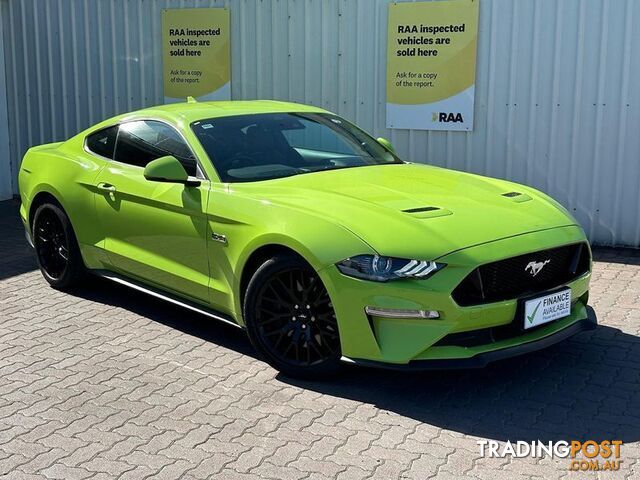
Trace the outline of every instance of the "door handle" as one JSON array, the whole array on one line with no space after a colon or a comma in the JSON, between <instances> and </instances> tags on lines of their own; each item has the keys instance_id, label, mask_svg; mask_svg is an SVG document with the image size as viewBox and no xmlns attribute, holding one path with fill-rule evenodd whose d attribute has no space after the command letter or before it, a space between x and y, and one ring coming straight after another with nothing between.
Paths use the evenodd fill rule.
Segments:
<instances>
[{"instance_id":1,"label":"door handle","mask_svg":"<svg viewBox=\"0 0 640 480\"><path fill-rule=\"evenodd\" d=\"M98 189L105 192L114 193L117 191L116 187L112 185L107 183L102 182L97 185Z\"/></svg>"}]
</instances>

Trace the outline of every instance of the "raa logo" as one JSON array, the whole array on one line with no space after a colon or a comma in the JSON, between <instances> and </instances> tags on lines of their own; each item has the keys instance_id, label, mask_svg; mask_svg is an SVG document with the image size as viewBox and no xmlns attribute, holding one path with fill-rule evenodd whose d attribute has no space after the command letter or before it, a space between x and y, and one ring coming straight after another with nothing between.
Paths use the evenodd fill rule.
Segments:
<instances>
[{"instance_id":1,"label":"raa logo","mask_svg":"<svg viewBox=\"0 0 640 480\"><path fill-rule=\"evenodd\" d=\"M460 123L464 122L463 118L461 113L456 113L436 112L432 112L432 122L447 123Z\"/></svg>"}]
</instances>

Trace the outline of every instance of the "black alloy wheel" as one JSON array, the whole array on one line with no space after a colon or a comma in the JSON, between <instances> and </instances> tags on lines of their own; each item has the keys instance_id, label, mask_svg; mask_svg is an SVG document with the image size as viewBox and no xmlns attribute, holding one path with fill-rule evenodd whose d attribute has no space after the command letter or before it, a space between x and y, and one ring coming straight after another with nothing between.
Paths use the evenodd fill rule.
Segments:
<instances>
[{"instance_id":1,"label":"black alloy wheel","mask_svg":"<svg viewBox=\"0 0 640 480\"><path fill-rule=\"evenodd\" d=\"M301 258L291 255L274 257L263 264L256 272L249 285L245 301L245 319L252 343L266 358L271 365L288 375L302 377L317 377L335 373L339 367L340 345L338 326L332 303L325 287L315 271Z\"/></svg>"},{"instance_id":2,"label":"black alloy wheel","mask_svg":"<svg viewBox=\"0 0 640 480\"><path fill-rule=\"evenodd\" d=\"M35 227L34 236L34 241L39 260L42 267L49 277L55 280L61 278L67 267L69 260L69 247L68 243L61 220L50 208L42 212Z\"/></svg>"},{"instance_id":3,"label":"black alloy wheel","mask_svg":"<svg viewBox=\"0 0 640 480\"><path fill-rule=\"evenodd\" d=\"M36 209L32 232L33 241L41 271L46 280L53 286L60 289L64 289L70 287L78 282L82 275L84 267L76 240L68 218L62 209L52 204L45 204Z\"/></svg>"}]
</instances>

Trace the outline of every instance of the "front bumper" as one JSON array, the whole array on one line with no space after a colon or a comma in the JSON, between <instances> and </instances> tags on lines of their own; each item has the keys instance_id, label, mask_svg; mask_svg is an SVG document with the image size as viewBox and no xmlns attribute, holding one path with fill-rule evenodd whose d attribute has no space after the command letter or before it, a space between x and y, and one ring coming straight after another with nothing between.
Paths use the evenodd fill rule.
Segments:
<instances>
[{"instance_id":1,"label":"front bumper","mask_svg":"<svg viewBox=\"0 0 640 480\"><path fill-rule=\"evenodd\" d=\"M34 245L27 217L27 213L26 206L23 200L20 206L19 213L21 220L23 224L25 234L25 238L30 247L34 248Z\"/></svg>"},{"instance_id":2,"label":"front bumper","mask_svg":"<svg viewBox=\"0 0 640 480\"><path fill-rule=\"evenodd\" d=\"M590 272L557 287L570 287L573 300L571 314L564 318L509 337L498 336L490 341L471 345L443 344L443 340L453 335L490 329L503 329L508 326L519 327L518 299L466 307L458 306L450 294L462 280L478 265L525 253L585 241L584 234L579 227L570 226L526 234L461 250L436 260L448 264L445 268L427 280L405 280L383 283L369 282L348 277L340 273L335 266L329 266L319 272L332 300L338 322L343 356L359 363L386 364L402 366L428 360L431 365L438 365L438 361L468 365L503 355L515 355L524 344L547 345L550 337L561 339L591 325L587 306ZM366 314L365 310L367 306L383 309L438 311L440 318L391 318Z\"/></svg>"},{"instance_id":3,"label":"front bumper","mask_svg":"<svg viewBox=\"0 0 640 480\"><path fill-rule=\"evenodd\" d=\"M25 236L25 238L27 242L31 248L34 248L34 245L33 240L27 219L25 205L24 207L24 203L22 203L20 209L20 216L23 224Z\"/></svg>"},{"instance_id":4,"label":"front bumper","mask_svg":"<svg viewBox=\"0 0 640 480\"><path fill-rule=\"evenodd\" d=\"M580 332L597 329L597 319L594 311L591 307L587 307L587 318L577 321L562 329L545 337L513 346L488 351L466 358L435 359L413 360L406 364L395 364L364 359L342 358L344 362L358 365L388 369L398 370L419 371L436 369L440 370L449 369L462 369L481 368L493 362L537 351L554 345L571 337Z\"/></svg>"},{"instance_id":5,"label":"front bumper","mask_svg":"<svg viewBox=\"0 0 640 480\"><path fill-rule=\"evenodd\" d=\"M30 232L27 226L25 224L24 228L25 238L28 244L31 248L35 248Z\"/></svg>"}]
</instances>

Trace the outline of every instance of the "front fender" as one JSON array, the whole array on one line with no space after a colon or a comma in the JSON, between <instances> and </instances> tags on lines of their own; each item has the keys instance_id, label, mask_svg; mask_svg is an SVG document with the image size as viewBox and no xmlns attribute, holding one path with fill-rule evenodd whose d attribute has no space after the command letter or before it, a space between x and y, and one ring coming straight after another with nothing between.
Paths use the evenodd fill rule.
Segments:
<instances>
[{"instance_id":1,"label":"front fender","mask_svg":"<svg viewBox=\"0 0 640 480\"><path fill-rule=\"evenodd\" d=\"M212 305L233 316L241 323L241 281L244 270L253 253L265 246L282 246L294 251L302 257L317 271L348 257L359 254L375 253L369 245L342 225L314 214L243 196L235 195L219 186L213 186L209 201L208 211L210 232L208 249L211 278ZM226 243L212 240L211 235L226 238Z\"/></svg>"}]
</instances>

